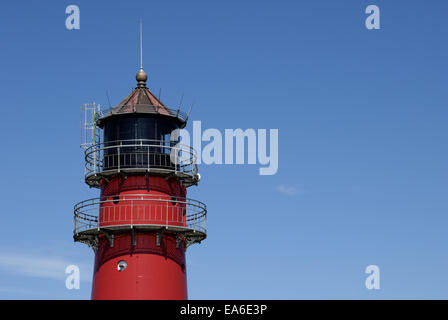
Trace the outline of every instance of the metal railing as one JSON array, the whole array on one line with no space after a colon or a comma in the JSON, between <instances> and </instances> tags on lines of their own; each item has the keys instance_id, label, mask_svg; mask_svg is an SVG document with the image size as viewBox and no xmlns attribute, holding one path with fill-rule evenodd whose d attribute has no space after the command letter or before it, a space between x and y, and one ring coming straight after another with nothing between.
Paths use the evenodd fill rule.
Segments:
<instances>
[{"instance_id":1,"label":"metal railing","mask_svg":"<svg viewBox=\"0 0 448 320\"><path fill-rule=\"evenodd\" d=\"M138 139L132 140L124 140L104 142L91 146L85 150L85 175L87 183L91 185L95 185L99 175L109 173L119 173L122 171L151 171L166 172L183 175L194 179L197 175L196 152L192 147L169 141Z\"/></svg>"},{"instance_id":2,"label":"metal railing","mask_svg":"<svg viewBox=\"0 0 448 320\"><path fill-rule=\"evenodd\" d=\"M206 218L207 210L205 204L197 200L159 195L135 194L137 195L128 195L112 196L101 198L96 198L83 201L75 205L74 210L74 235L75 239L86 239L86 235L91 237L92 242L94 236L104 230L116 230L133 228L158 229L165 229L185 234L186 237L192 238L191 242L199 242L206 237Z\"/></svg>"}]
</instances>

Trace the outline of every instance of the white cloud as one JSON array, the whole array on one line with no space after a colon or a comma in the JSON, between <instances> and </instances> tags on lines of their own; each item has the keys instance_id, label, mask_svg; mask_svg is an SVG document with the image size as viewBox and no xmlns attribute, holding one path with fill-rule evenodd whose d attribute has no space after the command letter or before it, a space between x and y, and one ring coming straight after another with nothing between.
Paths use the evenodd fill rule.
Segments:
<instances>
[{"instance_id":1,"label":"white cloud","mask_svg":"<svg viewBox=\"0 0 448 320\"><path fill-rule=\"evenodd\" d=\"M276 187L277 191L285 195L290 196L295 196L303 193L303 189L291 186L280 185Z\"/></svg>"},{"instance_id":2,"label":"white cloud","mask_svg":"<svg viewBox=\"0 0 448 320\"><path fill-rule=\"evenodd\" d=\"M14 253L10 254L0 254L0 268L12 273L20 274L33 277L54 279L59 280L64 280L68 276L65 272L67 266L73 264L78 265L81 271L81 280L90 281L91 272L90 267L84 264L79 264L62 259L42 257L38 257L31 255L17 254Z\"/></svg>"}]
</instances>

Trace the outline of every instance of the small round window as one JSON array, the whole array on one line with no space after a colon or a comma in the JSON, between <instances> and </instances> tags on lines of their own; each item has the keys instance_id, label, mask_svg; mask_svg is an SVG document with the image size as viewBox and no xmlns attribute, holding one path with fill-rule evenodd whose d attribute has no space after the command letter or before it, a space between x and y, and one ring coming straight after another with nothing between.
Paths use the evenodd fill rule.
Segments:
<instances>
[{"instance_id":1,"label":"small round window","mask_svg":"<svg viewBox=\"0 0 448 320\"><path fill-rule=\"evenodd\" d=\"M123 271L127 268L127 264L126 261L122 260L118 262L117 266L117 270L121 272L122 271Z\"/></svg>"},{"instance_id":2,"label":"small round window","mask_svg":"<svg viewBox=\"0 0 448 320\"><path fill-rule=\"evenodd\" d=\"M113 203L116 204L118 204L120 199L119 196L115 196L111 199L113 199Z\"/></svg>"}]
</instances>

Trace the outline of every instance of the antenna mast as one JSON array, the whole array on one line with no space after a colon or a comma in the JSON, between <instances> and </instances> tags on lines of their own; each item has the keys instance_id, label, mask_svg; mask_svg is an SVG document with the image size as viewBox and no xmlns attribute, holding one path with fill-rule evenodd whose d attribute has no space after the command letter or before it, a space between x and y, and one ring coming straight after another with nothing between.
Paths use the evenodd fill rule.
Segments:
<instances>
[{"instance_id":1,"label":"antenna mast","mask_svg":"<svg viewBox=\"0 0 448 320\"><path fill-rule=\"evenodd\" d=\"M143 65L142 48L142 22L140 19L140 70L143 70Z\"/></svg>"}]
</instances>

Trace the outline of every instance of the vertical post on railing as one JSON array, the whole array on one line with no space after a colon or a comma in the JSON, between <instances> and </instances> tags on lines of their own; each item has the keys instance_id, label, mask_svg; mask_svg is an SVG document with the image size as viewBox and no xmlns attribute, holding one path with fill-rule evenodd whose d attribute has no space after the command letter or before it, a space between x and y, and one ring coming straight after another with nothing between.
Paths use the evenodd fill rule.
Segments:
<instances>
[{"instance_id":1,"label":"vertical post on railing","mask_svg":"<svg viewBox=\"0 0 448 320\"><path fill-rule=\"evenodd\" d=\"M204 231L208 230L207 229L207 221L206 208L202 209L204 210L204 214L203 218L204 224Z\"/></svg>"},{"instance_id":2,"label":"vertical post on railing","mask_svg":"<svg viewBox=\"0 0 448 320\"><path fill-rule=\"evenodd\" d=\"M194 213L194 229L196 232L196 207L193 203Z\"/></svg>"},{"instance_id":3,"label":"vertical post on railing","mask_svg":"<svg viewBox=\"0 0 448 320\"><path fill-rule=\"evenodd\" d=\"M94 171L95 175L97 172L97 151L94 149L98 147L94 145L93 148L94 165L94 169L95 167Z\"/></svg>"},{"instance_id":4,"label":"vertical post on railing","mask_svg":"<svg viewBox=\"0 0 448 320\"><path fill-rule=\"evenodd\" d=\"M142 167L143 163L144 165L143 158L144 157L142 153L143 149L143 141L141 138L140 143L140 147L138 152L139 156L139 157L141 160L141 162L137 165L140 167Z\"/></svg>"},{"instance_id":5,"label":"vertical post on railing","mask_svg":"<svg viewBox=\"0 0 448 320\"><path fill-rule=\"evenodd\" d=\"M103 210L103 215L101 211L102 210L101 207L101 203L102 205L101 199L98 203L98 213L97 224L97 228L98 232L100 229L100 225L102 221L104 223L105 212Z\"/></svg>"},{"instance_id":6,"label":"vertical post on railing","mask_svg":"<svg viewBox=\"0 0 448 320\"><path fill-rule=\"evenodd\" d=\"M168 201L166 201L166 228L168 228Z\"/></svg>"},{"instance_id":7,"label":"vertical post on railing","mask_svg":"<svg viewBox=\"0 0 448 320\"><path fill-rule=\"evenodd\" d=\"M76 233L77 225L77 216L76 211L75 209L75 213L74 226L74 235Z\"/></svg>"},{"instance_id":8,"label":"vertical post on railing","mask_svg":"<svg viewBox=\"0 0 448 320\"><path fill-rule=\"evenodd\" d=\"M122 142L121 140L120 142L120 146L118 148L118 172L120 172L120 153Z\"/></svg>"},{"instance_id":9,"label":"vertical post on railing","mask_svg":"<svg viewBox=\"0 0 448 320\"><path fill-rule=\"evenodd\" d=\"M133 225L133 219L134 211L133 200L131 200L131 229Z\"/></svg>"}]
</instances>

